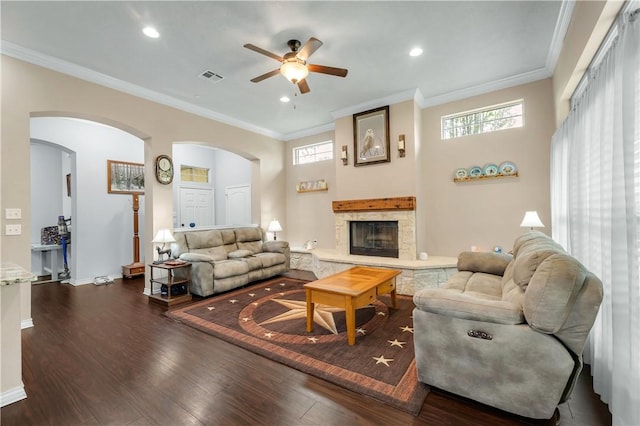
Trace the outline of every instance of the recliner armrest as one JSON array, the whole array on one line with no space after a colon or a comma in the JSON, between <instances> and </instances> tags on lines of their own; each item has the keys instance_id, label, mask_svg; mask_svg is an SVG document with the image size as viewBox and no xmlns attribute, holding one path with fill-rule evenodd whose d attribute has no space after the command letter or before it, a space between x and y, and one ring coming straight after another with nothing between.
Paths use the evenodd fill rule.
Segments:
<instances>
[{"instance_id":1,"label":"recliner armrest","mask_svg":"<svg viewBox=\"0 0 640 426\"><path fill-rule=\"evenodd\" d=\"M268 252L272 252L285 253L289 247L289 243L286 241L281 241L273 240L271 241L267 241L263 243L263 251Z\"/></svg>"},{"instance_id":2,"label":"recliner armrest","mask_svg":"<svg viewBox=\"0 0 640 426\"><path fill-rule=\"evenodd\" d=\"M489 299L491 298L476 297L472 294L466 293L462 293L456 290L443 289L439 288L428 288L419 291L415 294L413 299L417 309L428 312L450 317L479 321L503 324L520 324L525 322L524 314L521 306L515 304L508 301Z\"/></svg>"},{"instance_id":3,"label":"recliner armrest","mask_svg":"<svg viewBox=\"0 0 640 426\"><path fill-rule=\"evenodd\" d=\"M513 256L508 254L488 252L461 252L458 257L457 267L459 271L481 272L496 275L503 276L507 266L513 259Z\"/></svg>"},{"instance_id":4,"label":"recliner armrest","mask_svg":"<svg viewBox=\"0 0 640 426\"><path fill-rule=\"evenodd\" d=\"M214 262L214 258L210 256L204 254L198 253L184 253L180 255L179 259L190 262L208 262L212 263Z\"/></svg>"}]
</instances>

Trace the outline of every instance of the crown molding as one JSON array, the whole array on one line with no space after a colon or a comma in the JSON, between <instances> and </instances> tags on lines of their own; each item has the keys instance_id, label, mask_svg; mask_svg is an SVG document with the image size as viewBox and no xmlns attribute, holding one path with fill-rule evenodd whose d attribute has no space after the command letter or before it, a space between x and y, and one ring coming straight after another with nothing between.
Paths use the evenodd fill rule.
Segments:
<instances>
[{"instance_id":1,"label":"crown molding","mask_svg":"<svg viewBox=\"0 0 640 426\"><path fill-rule=\"evenodd\" d=\"M284 134L281 140L286 142L292 140L315 135L329 131L335 131L335 123L329 123L327 124L302 130L301 131Z\"/></svg>"},{"instance_id":2,"label":"crown molding","mask_svg":"<svg viewBox=\"0 0 640 426\"><path fill-rule=\"evenodd\" d=\"M11 57L87 81L174 108L236 127L279 140L283 139L284 135L210 110L189 103L124 81L66 61L28 49L1 39L0 46L0 54Z\"/></svg>"},{"instance_id":3,"label":"crown molding","mask_svg":"<svg viewBox=\"0 0 640 426\"><path fill-rule=\"evenodd\" d=\"M422 108L430 107L471 97L484 94L503 89L529 83L547 78L553 75L545 67L529 72L480 85L426 98L420 106Z\"/></svg>"},{"instance_id":4,"label":"crown molding","mask_svg":"<svg viewBox=\"0 0 640 426\"><path fill-rule=\"evenodd\" d=\"M552 74L553 74L559 58L572 16L575 5L575 0L562 0L561 6L549 49L545 68Z\"/></svg>"},{"instance_id":5,"label":"crown molding","mask_svg":"<svg viewBox=\"0 0 640 426\"><path fill-rule=\"evenodd\" d=\"M355 114L364 111L377 108L382 106L394 104L415 99L416 89L412 89L384 97L368 101L355 105L347 107L331 112L331 116L336 119Z\"/></svg>"}]
</instances>

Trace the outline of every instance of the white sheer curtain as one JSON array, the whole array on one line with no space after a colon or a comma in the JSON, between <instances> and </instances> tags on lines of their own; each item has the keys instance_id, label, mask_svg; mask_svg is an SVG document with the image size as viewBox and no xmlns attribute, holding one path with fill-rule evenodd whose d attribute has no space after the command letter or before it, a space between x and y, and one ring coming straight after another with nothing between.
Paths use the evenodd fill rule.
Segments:
<instances>
[{"instance_id":1,"label":"white sheer curtain","mask_svg":"<svg viewBox=\"0 0 640 426\"><path fill-rule=\"evenodd\" d=\"M588 85L579 97L567 119L553 136L551 153L552 236L604 282L604 300L585 349L585 361L591 365L595 390L609 406L615 425L640 425L640 225L640 13L621 15L618 22L618 36L600 63L590 70Z\"/></svg>"}]
</instances>

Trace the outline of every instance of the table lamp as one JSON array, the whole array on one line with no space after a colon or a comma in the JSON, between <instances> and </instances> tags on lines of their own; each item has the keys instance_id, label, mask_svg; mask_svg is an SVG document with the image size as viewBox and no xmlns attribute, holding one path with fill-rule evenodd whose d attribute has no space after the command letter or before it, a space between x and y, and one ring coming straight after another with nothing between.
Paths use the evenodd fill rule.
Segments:
<instances>
[{"instance_id":1,"label":"table lamp","mask_svg":"<svg viewBox=\"0 0 640 426\"><path fill-rule=\"evenodd\" d=\"M283 230L278 220L274 219L270 222L270 223L267 229L268 232L273 232L274 240L276 240L276 233Z\"/></svg>"},{"instance_id":2,"label":"table lamp","mask_svg":"<svg viewBox=\"0 0 640 426\"><path fill-rule=\"evenodd\" d=\"M164 262L164 254L170 256L171 250L170 248L165 249L165 244L168 243L176 242L169 229L160 229L152 241L154 243L162 243L162 246L156 246L156 250L158 251L158 260L153 262L155 264L160 264Z\"/></svg>"},{"instance_id":3,"label":"table lamp","mask_svg":"<svg viewBox=\"0 0 640 426\"><path fill-rule=\"evenodd\" d=\"M537 213L537 211L526 211L525 215L520 225L522 227L530 227L531 231L535 227L545 227L543 223L541 221Z\"/></svg>"}]
</instances>

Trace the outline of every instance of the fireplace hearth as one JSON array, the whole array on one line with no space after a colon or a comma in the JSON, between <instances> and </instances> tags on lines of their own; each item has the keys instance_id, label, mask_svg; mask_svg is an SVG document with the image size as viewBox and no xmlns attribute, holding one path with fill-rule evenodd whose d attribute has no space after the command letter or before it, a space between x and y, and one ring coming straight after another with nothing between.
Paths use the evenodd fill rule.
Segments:
<instances>
[{"instance_id":1,"label":"fireplace hearth","mask_svg":"<svg viewBox=\"0 0 640 426\"><path fill-rule=\"evenodd\" d=\"M356 255L375 256L397 258L399 253L398 246L398 221L350 221L350 236L349 240L350 246L350 254Z\"/></svg>"}]
</instances>

